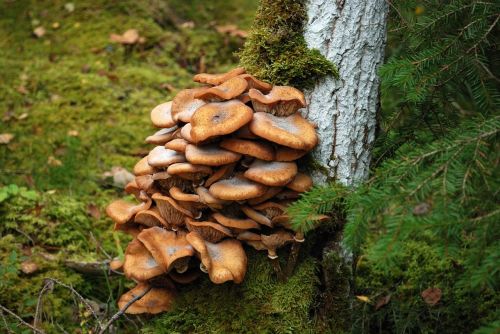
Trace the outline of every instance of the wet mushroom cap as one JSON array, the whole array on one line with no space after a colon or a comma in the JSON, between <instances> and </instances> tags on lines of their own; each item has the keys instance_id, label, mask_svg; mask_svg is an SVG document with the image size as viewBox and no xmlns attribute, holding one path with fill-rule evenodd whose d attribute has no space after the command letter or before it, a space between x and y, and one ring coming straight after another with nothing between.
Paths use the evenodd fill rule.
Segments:
<instances>
[{"instance_id":1,"label":"wet mushroom cap","mask_svg":"<svg viewBox=\"0 0 500 334\"><path fill-rule=\"evenodd\" d=\"M184 233L177 233L172 231L168 231L159 227L152 227L142 231L137 238L141 241L151 254L163 271L168 272L173 269L176 262L181 261L185 258L188 258L194 255L194 250L190 244L187 241Z\"/></svg>"},{"instance_id":2,"label":"wet mushroom cap","mask_svg":"<svg viewBox=\"0 0 500 334\"><path fill-rule=\"evenodd\" d=\"M265 225L269 227L273 227L271 220L263 214L252 208L248 206L242 206L241 209L245 214L246 216L260 224Z\"/></svg>"},{"instance_id":3,"label":"wet mushroom cap","mask_svg":"<svg viewBox=\"0 0 500 334\"><path fill-rule=\"evenodd\" d=\"M181 138L188 142L189 143L194 143L194 140L192 136L191 135L192 126L189 122L182 127L182 128L180 132Z\"/></svg>"},{"instance_id":4,"label":"wet mushroom cap","mask_svg":"<svg viewBox=\"0 0 500 334\"><path fill-rule=\"evenodd\" d=\"M126 277L139 281L145 281L154 277L162 274L164 271L141 241L135 238L128 245L125 251L125 256L123 268Z\"/></svg>"},{"instance_id":5,"label":"wet mushroom cap","mask_svg":"<svg viewBox=\"0 0 500 334\"><path fill-rule=\"evenodd\" d=\"M249 74L242 74L237 77L244 78L247 82L249 90L250 89L255 89L265 93L269 92L273 87L271 84L262 81Z\"/></svg>"},{"instance_id":6,"label":"wet mushroom cap","mask_svg":"<svg viewBox=\"0 0 500 334\"><path fill-rule=\"evenodd\" d=\"M222 209L223 206L229 204L229 202L215 197L204 187L199 187L195 188L195 192L199 195L200 201L200 202L205 204L210 207L216 209Z\"/></svg>"},{"instance_id":7,"label":"wet mushroom cap","mask_svg":"<svg viewBox=\"0 0 500 334\"><path fill-rule=\"evenodd\" d=\"M169 193L171 197L178 201L185 202L200 202L200 196L196 194L191 194L183 192L180 188L179 188L175 186L169 189Z\"/></svg>"},{"instance_id":8,"label":"wet mushroom cap","mask_svg":"<svg viewBox=\"0 0 500 334\"><path fill-rule=\"evenodd\" d=\"M286 185L286 187L294 191L300 192L304 192L308 191L312 188L313 184L313 180L312 179L309 175L302 173L297 173L297 174L291 182Z\"/></svg>"},{"instance_id":9,"label":"wet mushroom cap","mask_svg":"<svg viewBox=\"0 0 500 334\"><path fill-rule=\"evenodd\" d=\"M151 201L146 202L138 204L131 203L123 200L116 200L109 204L106 208L106 213L115 223L120 224L124 224L132 219L136 213L143 210L147 210L151 205Z\"/></svg>"},{"instance_id":10,"label":"wet mushroom cap","mask_svg":"<svg viewBox=\"0 0 500 334\"><path fill-rule=\"evenodd\" d=\"M209 84L214 85L219 85L228 80L232 78L245 73L245 69L243 68L236 68L226 73L218 74L213 74L201 73L194 76L194 81L196 82Z\"/></svg>"},{"instance_id":11,"label":"wet mushroom cap","mask_svg":"<svg viewBox=\"0 0 500 334\"><path fill-rule=\"evenodd\" d=\"M212 214L212 218L222 225L230 228L234 228L239 230L256 229L260 229L260 228L259 224L255 221L251 219L247 218L237 218L226 216L222 214L217 212L217 213Z\"/></svg>"},{"instance_id":12,"label":"wet mushroom cap","mask_svg":"<svg viewBox=\"0 0 500 334\"><path fill-rule=\"evenodd\" d=\"M148 165L155 167L167 167L172 164L186 161L185 156L177 152L169 149L167 149L163 146L158 146L151 150L148 156Z\"/></svg>"},{"instance_id":13,"label":"wet mushroom cap","mask_svg":"<svg viewBox=\"0 0 500 334\"><path fill-rule=\"evenodd\" d=\"M180 153L184 153L187 145L189 144L189 142L183 138L178 138L170 141L165 144L165 148L168 149L173 150ZM181 132L182 134L182 130L181 128Z\"/></svg>"},{"instance_id":14,"label":"wet mushroom cap","mask_svg":"<svg viewBox=\"0 0 500 334\"><path fill-rule=\"evenodd\" d=\"M228 138L223 140L219 145L221 147L230 151L253 157L263 160L268 161L272 161L274 158L274 151L273 147L269 144L261 142L241 139L232 138Z\"/></svg>"},{"instance_id":15,"label":"wet mushroom cap","mask_svg":"<svg viewBox=\"0 0 500 334\"><path fill-rule=\"evenodd\" d=\"M146 143L151 144L159 145L163 145L173 138L177 129L177 126L173 126L175 127L161 129L152 135L147 137L145 141Z\"/></svg>"},{"instance_id":16,"label":"wet mushroom cap","mask_svg":"<svg viewBox=\"0 0 500 334\"><path fill-rule=\"evenodd\" d=\"M293 161L298 159L304 156L309 151L303 150L298 150L283 146L281 146L276 149L275 160L276 161Z\"/></svg>"},{"instance_id":17,"label":"wet mushroom cap","mask_svg":"<svg viewBox=\"0 0 500 334\"><path fill-rule=\"evenodd\" d=\"M185 154L186 158L190 163L199 165L212 166L217 166L226 165L238 161L241 157L241 155L221 148L215 145L208 145L200 147L195 145L189 144L186 148Z\"/></svg>"},{"instance_id":18,"label":"wet mushroom cap","mask_svg":"<svg viewBox=\"0 0 500 334\"><path fill-rule=\"evenodd\" d=\"M254 89L250 89L248 94L252 101L255 112L268 112L278 116L287 116L293 114L299 109L305 107L306 103L304 95L301 91L293 87L287 86L274 86L268 94L264 95L260 90Z\"/></svg>"},{"instance_id":19,"label":"wet mushroom cap","mask_svg":"<svg viewBox=\"0 0 500 334\"><path fill-rule=\"evenodd\" d=\"M272 142L295 149L304 150L309 150L316 146L318 139L316 132L313 126L298 113L292 115L287 117L279 117L263 112L256 112L253 118L249 125L251 132Z\"/></svg>"},{"instance_id":20,"label":"wet mushroom cap","mask_svg":"<svg viewBox=\"0 0 500 334\"><path fill-rule=\"evenodd\" d=\"M155 170L154 169L148 162L148 158L149 157L145 156L137 163L136 164L133 169L133 172L135 176L139 176L149 174L153 174Z\"/></svg>"},{"instance_id":21,"label":"wet mushroom cap","mask_svg":"<svg viewBox=\"0 0 500 334\"><path fill-rule=\"evenodd\" d=\"M155 107L151 112L151 120L154 126L160 128L170 128L177 124L172 118L171 111L172 101L168 101L170 102L163 103Z\"/></svg>"},{"instance_id":22,"label":"wet mushroom cap","mask_svg":"<svg viewBox=\"0 0 500 334\"><path fill-rule=\"evenodd\" d=\"M202 142L210 138L229 134L234 132L252 120L253 112L251 108L247 106L239 100L230 100L225 102L215 102L209 103L201 107L196 111L191 120L191 136L195 143Z\"/></svg>"},{"instance_id":23,"label":"wet mushroom cap","mask_svg":"<svg viewBox=\"0 0 500 334\"><path fill-rule=\"evenodd\" d=\"M217 86L212 87L205 90L201 90L194 95L195 98L200 99L207 101L224 101L233 99L245 92L248 86L247 80L239 77L234 77Z\"/></svg>"},{"instance_id":24,"label":"wet mushroom cap","mask_svg":"<svg viewBox=\"0 0 500 334\"><path fill-rule=\"evenodd\" d=\"M270 186L283 186L293 180L298 171L297 166L294 162L268 162L260 160L255 160L244 174L245 178Z\"/></svg>"},{"instance_id":25,"label":"wet mushroom cap","mask_svg":"<svg viewBox=\"0 0 500 334\"><path fill-rule=\"evenodd\" d=\"M217 171L216 171L207 179L206 180L204 184L207 188L208 187L218 180L223 179L229 177L232 173L236 165L236 163L232 163L230 164L221 166Z\"/></svg>"},{"instance_id":26,"label":"wet mushroom cap","mask_svg":"<svg viewBox=\"0 0 500 334\"><path fill-rule=\"evenodd\" d=\"M195 111L206 103L205 101L193 97L199 92L206 90L208 88L200 87L202 88L185 89L179 92L172 101L171 113L173 120L177 122L180 118L186 119L190 119ZM182 122L190 122L185 120Z\"/></svg>"},{"instance_id":27,"label":"wet mushroom cap","mask_svg":"<svg viewBox=\"0 0 500 334\"><path fill-rule=\"evenodd\" d=\"M254 182L243 177L239 175L233 177L228 179L218 181L210 186L209 191L212 195L219 199L237 201L245 200L261 196L267 191L267 187L261 184Z\"/></svg>"},{"instance_id":28,"label":"wet mushroom cap","mask_svg":"<svg viewBox=\"0 0 500 334\"><path fill-rule=\"evenodd\" d=\"M143 313L156 314L170 310L172 303L175 299L175 295L173 291L165 288L153 288L140 299L131 304L124 313L131 314L141 314ZM149 288L149 284L140 282L138 285L121 296L118 302L118 307L122 309L137 296L142 294L145 290Z\"/></svg>"}]
</instances>

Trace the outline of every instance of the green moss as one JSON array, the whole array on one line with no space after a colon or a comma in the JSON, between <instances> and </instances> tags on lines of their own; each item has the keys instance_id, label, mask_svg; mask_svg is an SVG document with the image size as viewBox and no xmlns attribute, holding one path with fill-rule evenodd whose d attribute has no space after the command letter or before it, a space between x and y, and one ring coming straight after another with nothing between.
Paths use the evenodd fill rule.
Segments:
<instances>
[{"instance_id":1,"label":"green moss","mask_svg":"<svg viewBox=\"0 0 500 334\"><path fill-rule=\"evenodd\" d=\"M304 1L288 0L279 1L267 0L261 0L250 35L243 49L239 54L241 63L249 72L263 79L279 85L290 85L301 88L311 87L318 79L326 75L338 75L336 67L316 50L308 49L303 36L303 26L306 19L306 14Z\"/></svg>"},{"instance_id":2,"label":"green moss","mask_svg":"<svg viewBox=\"0 0 500 334\"><path fill-rule=\"evenodd\" d=\"M309 313L313 305L317 291L318 283L315 273L317 264L310 258L301 263L298 267L294 276L284 283L276 282L271 266L265 254L261 253L249 252L249 267L244 282L240 285L229 283L221 285L213 285L206 276L194 284L189 285L180 290L173 310L157 318L144 329L144 333L286 333L315 333L314 325L310 319Z\"/></svg>"},{"instance_id":3,"label":"green moss","mask_svg":"<svg viewBox=\"0 0 500 334\"><path fill-rule=\"evenodd\" d=\"M372 301L368 304L354 299L355 331L361 333L370 333L376 331L382 333L468 333L479 327L497 319L500 315L496 306L500 301L499 295L489 288L476 292L460 288L457 283L462 270L461 264L439 256L436 249L421 241L412 241L405 244L404 251L397 258L396 270L388 272L375 263L368 262L366 258L359 259L357 269L356 294L368 296ZM427 305L421 297L421 292L430 287L436 287L442 290L441 300L434 306ZM377 309L376 305L379 299L390 295L390 301Z\"/></svg>"}]
</instances>

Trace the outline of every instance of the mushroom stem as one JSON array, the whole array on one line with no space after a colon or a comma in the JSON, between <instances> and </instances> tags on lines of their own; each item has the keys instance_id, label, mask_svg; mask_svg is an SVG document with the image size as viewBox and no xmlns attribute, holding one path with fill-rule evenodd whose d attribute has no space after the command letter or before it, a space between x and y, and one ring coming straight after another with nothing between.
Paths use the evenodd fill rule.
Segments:
<instances>
[{"instance_id":1,"label":"mushroom stem","mask_svg":"<svg viewBox=\"0 0 500 334\"><path fill-rule=\"evenodd\" d=\"M301 244L305 241L304 236L302 232L296 232L295 236L294 237L294 242L291 247L290 253L286 268L286 277L290 277L292 275L295 268L299 253L301 246Z\"/></svg>"},{"instance_id":2,"label":"mushroom stem","mask_svg":"<svg viewBox=\"0 0 500 334\"><path fill-rule=\"evenodd\" d=\"M271 261L274 270L277 276L277 281L281 282L285 281L285 277L284 277L279 258L276 252L276 250L270 249L268 251L268 257Z\"/></svg>"}]
</instances>

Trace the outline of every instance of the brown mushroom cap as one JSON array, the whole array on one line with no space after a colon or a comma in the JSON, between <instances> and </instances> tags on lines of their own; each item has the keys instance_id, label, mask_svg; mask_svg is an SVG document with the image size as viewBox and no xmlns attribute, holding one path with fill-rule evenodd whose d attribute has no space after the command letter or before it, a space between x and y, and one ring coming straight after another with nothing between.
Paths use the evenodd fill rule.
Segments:
<instances>
[{"instance_id":1,"label":"brown mushroom cap","mask_svg":"<svg viewBox=\"0 0 500 334\"><path fill-rule=\"evenodd\" d=\"M291 182L286 185L286 187L294 191L300 192L304 192L308 191L312 188L313 184L313 180L312 179L309 175L302 173L297 173L297 174Z\"/></svg>"},{"instance_id":2,"label":"brown mushroom cap","mask_svg":"<svg viewBox=\"0 0 500 334\"><path fill-rule=\"evenodd\" d=\"M210 192L204 187L199 187L195 188L195 192L199 195L201 203L205 204L211 208L216 209L222 209L224 205L228 205L229 201L222 200L217 198L210 194Z\"/></svg>"},{"instance_id":3,"label":"brown mushroom cap","mask_svg":"<svg viewBox=\"0 0 500 334\"><path fill-rule=\"evenodd\" d=\"M278 216L283 215L286 213L286 206L282 204L274 202L264 202L266 203L258 204L252 208L260 212L268 218L272 220L273 219Z\"/></svg>"},{"instance_id":4,"label":"brown mushroom cap","mask_svg":"<svg viewBox=\"0 0 500 334\"><path fill-rule=\"evenodd\" d=\"M284 230L279 230L270 235L261 235L261 241L268 249L268 258L274 259L278 257L276 251L277 249L282 247L286 244L293 241L293 234Z\"/></svg>"},{"instance_id":5,"label":"brown mushroom cap","mask_svg":"<svg viewBox=\"0 0 500 334\"><path fill-rule=\"evenodd\" d=\"M155 167L167 167L172 164L186 161L186 158L181 154L175 151L167 149L163 146L158 146L151 150L148 156L148 165Z\"/></svg>"},{"instance_id":6,"label":"brown mushroom cap","mask_svg":"<svg viewBox=\"0 0 500 334\"><path fill-rule=\"evenodd\" d=\"M202 73L195 75L193 79L194 79L195 82L204 83L214 85L219 85L228 80L232 78L245 73L245 69L243 68L236 68L226 73L218 74L212 74Z\"/></svg>"},{"instance_id":7,"label":"brown mushroom cap","mask_svg":"<svg viewBox=\"0 0 500 334\"><path fill-rule=\"evenodd\" d=\"M176 175L184 179L196 181L201 179L207 176L212 174L212 170L210 167L202 165L197 165L189 163L178 163L168 166L167 172L171 175Z\"/></svg>"},{"instance_id":8,"label":"brown mushroom cap","mask_svg":"<svg viewBox=\"0 0 500 334\"><path fill-rule=\"evenodd\" d=\"M174 291L162 288L153 288L140 299L131 304L124 313L131 314L138 314L145 313L156 314L170 310L173 301L175 297ZM149 284L142 282L138 284L138 285L121 296L118 302L118 307L122 309L132 300L137 296L142 294L145 290L149 288Z\"/></svg>"},{"instance_id":9,"label":"brown mushroom cap","mask_svg":"<svg viewBox=\"0 0 500 334\"><path fill-rule=\"evenodd\" d=\"M258 136L281 145L301 150L309 150L316 146L318 139L315 129L311 124L298 113L292 115L287 117L279 117L263 112L258 112L254 114L252 121L248 124L251 131Z\"/></svg>"},{"instance_id":10,"label":"brown mushroom cap","mask_svg":"<svg viewBox=\"0 0 500 334\"><path fill-rule=\"evenodd\" d=\"M251 219L247 218L236 218L228 216L226 216L222 214L217 212L217 213L212 214L212 218L222 225L230 228L234 228L239 230L256 229L260 229L260 228L259 224L255 221Z\"/></svg>"},{"instance_id":11,"label":"brown mushroom cap","mask_svg":"<svg viewBox=\"0 0 500 334\"><path fill-rule=\"evenodd\" d=\"M188 241L196 250L200 255L201 261L208 271L210 280L216 284L221 284L232 279L235 283L241 283L246 273L247 265L247 258L243 248L239 241L232 239L227 239L217 243L211 243L204 240L197 232L190 232L186 237Z\"/></svg>"},{"instance_id":12,"label":"brown mushroom cap","mask_svg":"<svg viewBox=\"0 0 500 334\"><path fill-rule=\"evenodd\" d=\"M219 145L221 147L230 151L253 157L266 161L270 161L274 160L274 151L273 147L269 144L263 142L232 138L228 138L223 140Z\"/></svg>"},{"instance_id":13,"label":"brown mushroom cap","mask_svg":"<svg viewBox=\"0 0 500 334\"><path fill-rule=\"evenodd\" d=\"M176 271L172 271L168 273L169 277L175 282L181 284L188 284L194 282L200 275L201 274L199 270L192 270L192 269L183 273L179 273Z\"/></svg>"},{"instance_id":14,"label":"brown mushroom cap","mask_svg":"<svg viewBox=\"0 0 500 334\"><path fill-rule=\"evenodd\" d=\"M165 144L165 148L168 149L173 150L180 153L184 153L187 145L189 144L189 142L183 138L177 138L170 141ZM182 128L181 130L181 136L182 134Z\"/></svg>"},{"instance_id":15,"label":"brown mushroom cap","mask_svg":"<svg viewBox=\"0 0 500 334\"><path fill-rule=\"evenodd\" d=\"M139 212L135 215L134 220L135 223L150 227L155 226L162 226L169 227L169 224L162 218L158 209L159 208L153 207L148 210L144 210Z\"/></svg>"},{"instance_id":16,"label":"brown mushroom cap","mask_svg":"<svg viewBox=\"0 0 500 334\"><path fill-rule=\"evenodd\" d=\"M189 143L193 143L194 141L193 137L191 136L191 132L192 126L189 122L182 127L180 134L182 138L183 139Z\"/></svg>"},{"instance_id":17,"label":"brown mushroom cap","mask_svg":"<svg viewBox=\"0 0 500 334\"><path fill-rule=\"evenodd\" d=\"M178 187L173 186L175 187L173 187L169 189L169 193L171 197L178 201L185 202L200 202L200 198L199 195L195 194L191 194L183 192L179 187Z\"/></svg>"},{"instance_id":18,"label":"brown mushroom cap","mask_svg":"<svg viewBox=\"0 0 500 334\"><path fill-rule=\"evenodd\" d=\"M192 232L192 231L196 232L205 240L213 243L218 242L224 238L233 236L229 229L217 223L209 221L196 221L190 218L186 218L186 226L188 230Z\"/></svg>"},{"instance_id":19,"label":"brown mushroom cap","mask_svg":"<svg viewBox=\"0 0 500 334\"><path fill-rule=\"evenodd\" d=\"M237 239L243 241L260 241L261 239L261 235L250 231L243 231L237 235Z\"/></svg>"},{"instance_id":20,"label":"brown mushroom cap","mask_svg":"<svg viewBox=\"0 0 500 334\"><path fill-rule=\"evenodd\" d=\"M163 271L168 272L179 265L185 265L189 259L194 255L194 250L190 244L187 241L184 233L177 233L172 231L168 231L159 227L152 227L142 231L137 237L149 251Z\"/></svg>"},{"instance_id":21,"label":"brown mushroom cap","mask_svg":"<svg viewBox=\"0 0 500 334\"><path fill-rule=\"evenodd\" d=\"M247 82L249 90L250 89L255 89L265 93L269 92L274 87L270 84L262 81L249 74L242 74L237 77L244 78Z\"/></svg>"},{"instance_id":22,"label":"brown mushroom cap","mask_svg":"<svg viewBox=\"0 0 500 334\"><path fill-rule=\"evenodd\" d=\"M269 187L264 195L251 199L250 199L246 202L251 205L256 205L260 203L262 203L266 201L282 191L283 188L281 187Z\"/></svg>"},{"instance_id":23,"label":"brown mushroom cap","mask_svg":"<svg viewBox=\"0 0 500 334\"><path fill-rule=\"evenodd\" d=\"M145 175L137 176L135 177L135 181L138 187L142 190L148 193L154 192L155 188L154 183L154 181L151 174L147 174Z\"/></svg>"},{"instance_id":24,"label":"brown mushroom cap","mask_svg":"<svg viewBox=\"0 0 500 334\"><path fill-rule=\"evenodd\" d=\"M179 92L172 101L171 114L174 121L190 122L190 120L195 111L206 103L205 101L195 98L195 95L199 92L206 90L208 88L202 87L201 88L185 89Z\"/></svg>"},{"instance_id":25,"label":"brown mushroom cap","mask_svg":"<svg viewBox=\"0 0 500 334\"><path fill-rule=\"evenodd\" d=\"M145 281L154 277L162 274L164 271L156 261L152 255L144 245L144 244L135 237L128 245L125 252L125 256L123 268L126 277L139 281Z\"/></svg>"},{"instance_id":26,"label":"brown mushroom cap","mask_svg":"<svg viewBox=\"0 0 500 334\"><path fill-rule=\"evenodd\" d=\"M144 226L131 221L128 222L123 224L119 224L115 223L114 226L113 230L116 231L121 231L135 238L142 230Z\"/></svg>"},{"instance_id":27,"label":"brown mushroom cap","mask_svg":"<svg viewBox=\"0 0 500 334\"><path fill-rule=\"evenodd\" d=\"M176 123L173 119L171 113L172 100L168 102L163 103L155 107L151 112L151 120L154 126L160 128L170 128L176 125Z\"/></svg>"},{"instance_id":28,"label":"brown mushroom cap","mask_svg":"<svg viewBox=\"0 0 500 334\"><path fill-rule=\"evenodd\" d=\"M241 210L245 213L246 216L260 224L265 225L269 227L273 227L271 220L263 214L252 208L248 206L241 206Z\"/></svg>"},{"instance_id":29,"label":"brown mushroom cap","mask_svg":"<svg viewBox=\"0 0 500 334\"><path fill-rule=\"evenodd\" d=\"M124 262L117 257L116 257L112 259L109 264L110 269L114 271L118 271L122 269L123 267Z\"/></svg>"},{"instance_id":30,"label":"brown mushroom cap","mask_svg":"<svg viewBox=\"0 0 500 334\"><path fill-rule=\"evenodd\" d=\"M303 150L298 150L283 146L281 146L276 149L275 161L293 161L298 159L305 155L309 151Z\"/></svg>"},{"instance_id":31,"label":"brown mushroom cap","mask_svg":"<svg viewBox=\"0 0 500 334\"><path fill-rule=\"evenodd\" d=\"M224 165L222 166L207 179L206 180L204 184L207 188L208 187L218 180L223 179L229 177L232 173L236 165L236 163L230 163L232 164Z\"/></svg>"},{"instance_id":32,"label":"brown mushroom cap","mask_svg":"<svg viewBox=\"0 0 500 334\"><path fill-rule=\"evenodd\" d=\"M242 94L246 90L248 86L247 81L242 78L238 77L234 77L217 86L201 91L195 94L195 98L213 102L230 100L237 97Z\"/></svg>"},{"instance_id":33,"label":"brown mushroom cap","mask_svg":"<svg viewBox=\"0 0 500 334\"><path fill-rule=\"evenodd\" d=\"M162 145L163 145L173 138L175 134L177 129L178 129L177 126L173 126L175 127L161 129L152 135L146 138L145 142L149 144Z\"/></svg>"},{"instance_id":34,"label":"brown mushroom cap","mask_svg":"<svg viewBox=\"0 0 500 334\"><path fill-rule=\"evenodd\" d=\"M136 164L133 169L133 172L135 176L139 176L149 174L153 174L155 170L154 169L153 167L149 165L147 156L145 156L138 162Z\"/></svg>"},{"instance_id":35,"label":"brown mushroom cap","mask_svg":"<svg viewBox=\"0 0 500 334\"><path fill-rule=\"evenodd\" d=\"M151 205L151 200L139 204L135 204L122 200L116 200L109 204L106 208L106 213L115 223L120 224L124 224L129 221L133 218L135 214L141 211L149 209Z\"/></svg>"},{"instance_id":36,"label":"brown mushroom cap","mask_svg":"<svg viewBox=\"0 0 500 334\"><path fill-rule=\"evenodd\" d=\"M226 165L238 161L241 157L241 155L233 152L222 149L215 145L208 145L200 147L190 144L186 148L185 154L188 161L193 164L209 166L217 166Z\"/></svg>"},{"instance_id":37,"label":"brown mushroom cap","mask_svg":"<svg viewBox=\"0 0 500 334\"><path fill-rule=\"evenodd\" d=\"M257 160L252 163L247 171L245 171L244 176L249 179L269 186L283 186L293 180L298 171L297 166L294 162L266 162L261 160Z\"/></svg>"},{"instance_id":38,"label":"brown mushroom cap","mask_svg":"<svg viewBox=\"0 0 500 334\"><path fill-rule=\"evenodd\" d=\"M252 181L245 178L240 175L237 175L233 177L228 179L218 181L210 186L209 191L212 195L220 199L226 200L239 201L253 198L261 196L267 191L267 187L261 184Z\"/></svg>"},{"instance_id":39,"label":"brown mushroom cap","mask_svg":"<svg viewBox=\"0 0 500 334\"><path fill-rule=\"evenodd\" d=\"M133 194L136 198L140 200L140 196L141 188L140 188L134 178L134 180L131 181L125 186L124 191L129 194Z\"/></svg>"},{"instance_id":40,"label":"brown mushroom cap","mask_svg":"<svg viewBox=\"0 0 500 334\"><path fill-rule=\"evenodd\" d=\"M293 87L287 86L273 86L269 94L265 95L260 91L256 89L249 89L249 97L251 98L254 109L257 112L265 112L280 116L288 116L294 113L299 109L305 107L306 103L304 95L301 91Z\"/></svg>"},{"instance_id":41,"label":"brown mushroom cap","mask_svg":"<svg viewBox=\"0 0 500 334\"><path fill-rule=\"evenodd\" d=\"M238 138L247 139L259 139L259 137L252 133L249 128L249 123L248 123L242 127L235 132L234 131L234 135Z\"/></svg>"},{"instance_id":42,"label":"brown mushroom cap","mask_svg":"<svg viewBox=\"0 0 500 334\"><path fill-rule=\"evenodd\" d=\"M167 196L164 196L159 193L155 193L152 197L156 204L160 212L162 217L170 224L176 226L180 226L184 225L184 221L185 217L193 217L193 213L179 205L175 200Z\"/></svg>"},{"instance_id":43,"label":"brown mushroom cap","mask_svg":"<svg viewBox=\"0 0 500 334\"><path fill-rule=\"evenodd\" d=\"M253 113L252 109L240 101L238 100L231 100L224 102L217 102L209 103L199 108L193 116L191 120L191 136L195 143L199 143L211 138L232 133L251 121Z\"/></svg>"}]
</instances>

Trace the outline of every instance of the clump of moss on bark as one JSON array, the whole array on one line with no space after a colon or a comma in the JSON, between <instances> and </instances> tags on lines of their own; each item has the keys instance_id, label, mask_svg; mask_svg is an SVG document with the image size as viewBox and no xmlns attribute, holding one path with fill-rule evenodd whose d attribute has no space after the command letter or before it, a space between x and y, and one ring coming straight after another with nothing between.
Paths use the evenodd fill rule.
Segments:
<instances>
[{"instance_id":1,"label":"clump of moss on bark","mask_svg":"<svg viewBox=\"0 0 500 334\"><path fill-rule=\"evenodd\" d=\"M252 29L243 49L239 54L241 65L258 77L278 85L290 85L300 88L309 88L320 78L327 75L338 75L335 65L328 60L317 50L308 48L303 35L303 29L307 16L304 1L290 0L275 1L271 0L261 0Z\"/></svg>"}]
</instances>

